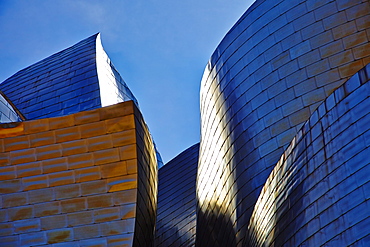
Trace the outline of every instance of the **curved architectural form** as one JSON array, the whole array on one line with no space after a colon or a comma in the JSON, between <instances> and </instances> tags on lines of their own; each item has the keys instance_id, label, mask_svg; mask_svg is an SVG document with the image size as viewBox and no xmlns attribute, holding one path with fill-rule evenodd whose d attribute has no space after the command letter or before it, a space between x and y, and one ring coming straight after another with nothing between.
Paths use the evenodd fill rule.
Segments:
<instances>
[{"instance_id":1,"label":"curved architectural form","mask_svg":"<svg viewBox=\"0 0 370 247\"><path fill-rule=\"evenodd\" d=\"M0 91L0 123L16 122L21 121L25 118L17 111L12 103L7 100L5 95L3 95Z\"/></svg>"},{"instance_id":2,"label":"curved architectural form","mask_svg":"<svg viewBox=\"0 0 370 247\"><path fill-rule=\"evenodd\" d=\"M158 208L157 213L156 236L155 246L161 247L180 246L195 246L196 206L196 195L195 190L199 148L199 143L184 151L169 162L159 170L158 179L159 179L158 190Z\"/></svg>"},{"instance_id":3,"label":"curved architectural form","mask_svg":"<svg viewBox=\"0 0 370 247\"><path fill-rule=\"evenodd\" d=\"M313 113L320 103L368 62L370 58L370 3L366 1L350 1L346 0L328 1L257 0L246 12L224 38L212 56L204 73L201 85L201 140L197 184L198 211L197 220L197 246L241 246L247 235L249 220L258 197L265 182L281 155L302 125Z\"/></svg>"},{"instance_id":4,"label":"curved architectural form","mask_svg":"<svg viewBox=\"0 0 370 247\"><path fill-rule=\"evenodd\" d=\"M135 99L101 47L99 35L95 35L67 49L51 56L15 74L0 85L2 91L25 117L23 122L16 122L0 125L0 246L11 246L132 246L152 246L154 242L154 234L157 206L157 161L155 147L147 127L139 110Z\"/></svg>"},{"instance_id":5,"label":"curved architectural form","mask_svg":"<svg viewBox=\"0 0 370 247\"><path fill-rule=\"evenodd\" d=\"M123 80L110 61L101 45L100 34L96 34L70 47L24 69L18 72L0 84L0 89L27 119L36 119L50 117L61 116L122 102L128 100L133 100L137 103L135 98Z\"/></svg>"},{"instance_id":6,"label":"curved architectural form","mask_svg":"<svg viewBox=\"0 0 370 247\"><path fill-rule=\"evenodd\" d=\"M370 64L340 87L322 103L294 138L269 177L256 204L249 226L249 232L251 241L248 246L367 246L370 241L370 160L369 156L370 118Z\"/></svg>"}]
</instances>

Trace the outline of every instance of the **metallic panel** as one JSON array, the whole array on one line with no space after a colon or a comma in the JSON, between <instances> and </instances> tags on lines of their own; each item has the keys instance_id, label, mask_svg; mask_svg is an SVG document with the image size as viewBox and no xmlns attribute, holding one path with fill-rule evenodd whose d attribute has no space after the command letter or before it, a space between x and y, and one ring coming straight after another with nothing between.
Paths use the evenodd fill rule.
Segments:
<instances>
[{"instance_id":1,"label":"metallic panel","mask_svg":"<svg viewBox=\"0 0 370 247\"><path fill-rule=\"evenodd\" d=\"M279 158L302 125L313 113L320 103L369 61L370 2L340 0L319 2L315 1L269 0L257 0L245 13L228 33L213 54L205 70L201 85L201 139L199 163L197 179L197 196L199 203L197 219L197 246L241 246L247 235L249 220L258 197L265 182Z\"/></svg>"},{"instance_id":2,"label":"metallic panel","mask_svg":"<svg viewBox=\"0 0 370 247\"><path fill-rule=\"evenodd\" d=\"M196 195L195 191L196 179L196 174L198 162L199 144L195 144L178 155L159 170L158 200L158 204L155 246L161 246L165 247L174 246L195 246L196 211Z\"/></svg>"},{"instance_id":3,"label":"metallic panel","mask_svg":"<svg viewBox=\"0 0 370 247\"><path fill-rule=\"evenodd\" d=\"M117 100L112 103L122 102L126 100L133 100L137 103L135 98L119 74L114 67L101 45L100 34L96 34L70 47L28 67L18 72L0 84L0 89L12 102L27 119L36 119L48 117L61 116L109 105L106 101L106 94L116 95ZM105 96L101 98L102 92Z\"/></svg>"},{"instance_id":4,"label":"metallic panel","mask_svg":"<svg viewBox=\"0 0 370 247\"><path fill-rule=\"evenodd\" d=\"M367 246L370 241L370 206L369 202L370 176L369 140L370 130L370 97L370 64L348 80L323 102L297 134L282 156L269 177L256 204L249 226L250 243L246 246Z\"/></svg>"}]
</instances>

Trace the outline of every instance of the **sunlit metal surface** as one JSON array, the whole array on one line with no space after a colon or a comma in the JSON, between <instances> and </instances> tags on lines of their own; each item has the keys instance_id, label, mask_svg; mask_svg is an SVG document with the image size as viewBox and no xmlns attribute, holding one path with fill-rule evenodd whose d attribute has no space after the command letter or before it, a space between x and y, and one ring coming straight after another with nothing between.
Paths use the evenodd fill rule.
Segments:
<instances>
[{"instance_id":1,"label":"sunlit metal surface","mask_svg":"<svg viewBox=\"0 0 370 247\"><path fill-rule=\"evenodd\" d=\"M24 69L18 72L0 84L0 89L12 102L27 119L37 119L47 117L61 116L92 109L127 100L134 100L137 105L136 100L121 77L112 64L101 46L100 35L96 34L70 47ZM113 100L109 101L108 93Z\"/></svg>"},{"instance_id":2,"label":"sunlit metal surface","mask_svg":"<svg viewBox=\"0 0 370 247\"><path fill-rule=\"evenodd\" d=\"M10 102L8 102L6 98L0 93L0 123L18 122L23 120L22 119L13 107Z\"/></svg>"},{"instance_id":3,"label":"sunlit metal surface","mask_svg":"<svg viewBox=\"0 0 370 247\"><path fill-rule=\"evenodd\" d=\"M370 65L368 65L327 98L312 115L309 120L298 133L282 156L269 177L256 204L249 226L250 241L249 246L367 246L370 242L370 156L369 140L370 134Z\"/></svg>"},{"instance_id":4,"label":"sunlit metal surface","mask_svg":"<svg viewBox=\"0 0 370 247\"><path fill-rule=\"evenodd\" d=\"M267 178L280 157L300 128L316 109L320 103L369 61L370 3L366 1L331 1L327 2L286 0L282 1L264 0L257 0L246 12L224 38L212 56L204 73L201 88L201 139L199 165L197 180L197 194L199 202L197 221L197 243L201 246L224 246L225 238L229 241L227 246L241 246L247 235L249 220L258 197Z\"/></svg>"},{"instance_id":5,"label":"sunlit metal surface","mask_svg":"<svg viewBox=\"0 0 370 247\"><path fill-rule=\"evenodd\" d=\"M161 247L190 246L195 246L196 206L196 195L195 190L197 167L198 162L199 144L196 144L184 151L169 162L159 170L158 179L159 183L158 188L158 205L156 231L156 237L155 246Z\"/></svg>"}]
</instances>

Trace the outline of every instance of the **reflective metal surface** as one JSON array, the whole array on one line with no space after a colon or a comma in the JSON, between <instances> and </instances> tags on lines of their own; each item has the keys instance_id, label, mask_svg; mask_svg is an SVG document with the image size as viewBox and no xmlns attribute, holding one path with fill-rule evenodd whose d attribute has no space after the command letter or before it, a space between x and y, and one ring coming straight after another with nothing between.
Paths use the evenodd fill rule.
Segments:
<instances>
[{"instance_id":1,"label":"reflective metal surface","mask_svg":"<svg viewBox=\"0 0 370 247\"><path fill-rule=\"evenodd\" d=\"M161 247L180 246L195 246L196 208L196 195L195 191L196 179L196 174L198 162L199 144L196 144L184 151L169 162L159 170L158 178L159 182L158 189L158 203L155 246Z\"/></svg>"},{"instance_id":2,"label":"reflective metal surface","mask_svg":"<svg viewBox=\"0 0 370 247\"><path fill-rule=\"evenodd\" d=\"M349 1L345 0L329 1L257 0L246 12L224 38L212 56L204 73L201 85L201 139L199 163L197 179L197 196L199 203L197 218L197 246L241 246L248 235L247 227L261 189L276 163L292 139L322 101L366 64L369 60L370 5L368 1Z\"/></svg>"},{"instance_id":3,"label":"reflective metal surface","mask_svg":"<svg viewBox=\"0 0 370 247\"><path fill-rule=\"evenodd\" d=\"M352 77L325 100L312 115L295 137L282 156L267 180L258 200L248 227L250 238L249 246L367 246L370 242L370 206L369 202L370 176L369 140L370 134L370 64Z\"/></svg>"},{"instance_id":4,"label":"reflective metal surface","mask_svg":"<svg viewBox=\"0 0 370 247\"><path fill-rule=\"evenodd\" d=\"M112 64L101 46L100 38L100 34L96 34L70 47L24 69L18 72L0 84L0 89L13 103L25 117L27 119L36 119L48 117L62 116L86 110L94 109L103 106L128 100L133 100L138 104L136 100L121 77ZM108 100L108 93L113 101Z\"/></svg>"}]
</instances>

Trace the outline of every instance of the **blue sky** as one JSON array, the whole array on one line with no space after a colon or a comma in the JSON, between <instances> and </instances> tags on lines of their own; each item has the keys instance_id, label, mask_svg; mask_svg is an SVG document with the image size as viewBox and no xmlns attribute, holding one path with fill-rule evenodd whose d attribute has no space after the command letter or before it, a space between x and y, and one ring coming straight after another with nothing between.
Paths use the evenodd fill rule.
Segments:
<instances>
[{"instance_id":1,"label":"blue sky","mask_svg":"<svg viewBox=\"0 0 370 247\"><path fill-rule=\"evenodd\" d=\"M200 134L199 91L201 78L206 64L218 44L227 32L251 4L253 0L188 0L184 1L168 0L55 0L51 1L43 0L0 0L0 82L22 69L52 54L68 47L100 31L103 45L111 60L138 100L142 112L164 161L168 161L193 144L199 142Z\"/></svg>"}]
</instances>

